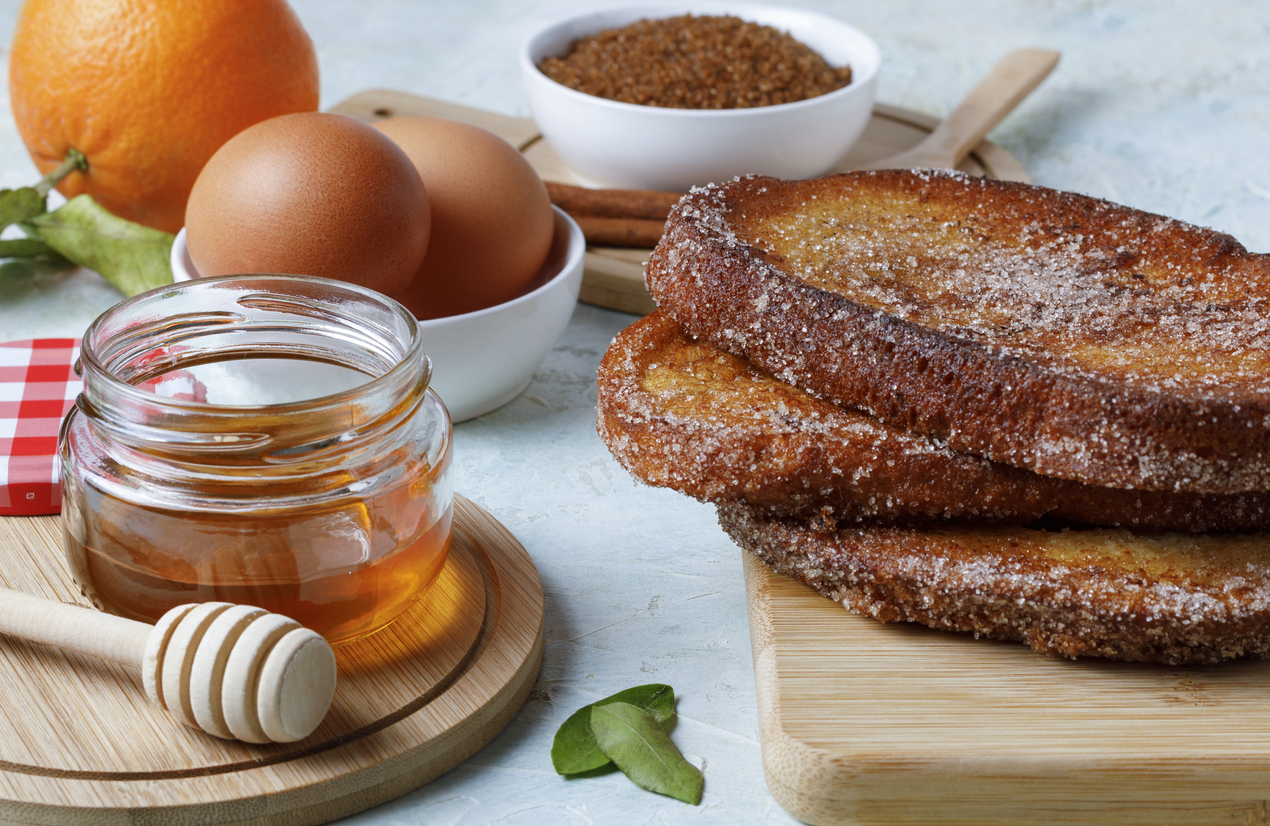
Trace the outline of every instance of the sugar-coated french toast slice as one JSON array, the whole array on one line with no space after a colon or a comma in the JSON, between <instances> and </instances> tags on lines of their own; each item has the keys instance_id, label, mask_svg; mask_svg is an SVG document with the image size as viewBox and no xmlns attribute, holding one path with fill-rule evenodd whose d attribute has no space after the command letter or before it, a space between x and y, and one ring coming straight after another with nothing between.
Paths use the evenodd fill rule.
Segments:
<instances>
[{"instance_id":1,"label":"sugar-coated french toast slice","mask_svg":"<svg viewBox=\"0 0 1270 826\"><path fill-rule=\"evenodd\" d=\"M777 514L815 516L825 525L866 520L910 521L940 519L1026 523L1045 517L1094 525L1165 529L1189 532L1270 530L1270 493L1204 494L1101 488L1041 475L952 450L927 437L899 430L861 413L819 400L704 342L693 341L665 312L657 311L632 324L614 339L599 367L597 431L612 453L638 480L674 489L705 501L745 503Z\"/></svg>"},{"instance_id":2,"label":"sugar-coated french toast slice","mask_svg":"<svg viewBox=\"0 0 1270 826\"><path fill-rule=\"evenodd\" d=\"M1265 658L1270 652L1270 535L1142 534L1123 529L1043 531L1020 527L948 525L931 528L854 526L827 533L815 530L805 521L774 516L741 505L719 505L720 524L737 543L777 571L803 582L853 611L883 621L906 621L993 638L1023 641L1040 652L1067 657L1085 656L1175 664L1201 664L1245 657Z\"/></svg>"},{"instance_id":3,"label":"sugar-coated french toast slice","mask_svg":"<svg viewBox=\"0 0 1270 826\"><path fill-rule=\"evenodd\" d=\"M790 182L757 176L692 191L676 207L646 269L646 282L657 303L694 335L744 357L783 380L840 405L861 409L893 425L935 437L955 448L1043 474L1102 486L1215 493L1270 490L1270 256L1251 254L1227 235L1084 196L1016 183L978 179L952 172L891 170Z\"/></svg>"}]
</instances>

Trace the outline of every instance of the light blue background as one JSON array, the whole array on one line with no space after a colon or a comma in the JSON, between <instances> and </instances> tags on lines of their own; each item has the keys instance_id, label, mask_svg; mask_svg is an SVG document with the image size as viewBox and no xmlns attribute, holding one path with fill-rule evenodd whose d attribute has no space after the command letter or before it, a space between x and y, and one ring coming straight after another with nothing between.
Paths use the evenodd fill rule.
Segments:
<instances>
[{"instance_id":1,"label":"light blue background","mask_svg":"<svg viewBox=\"0 0 1270 826\"><path fill-rule=\"evenodd\" d=\"M343 822L351 824L535 824L792 823L769 796L763 783L740 553L716 526L712 509L673 493L639 486L611 459L594 432L595 369L604 348L633 317L580 304L571 324L522 397L502 409L456 428L457 488L503 521L522 541L539 566L546 595L546 658L533 698L502 734L465 764L421 790ZM809 1L801 3L855 23L877 39L885 57L878 99L942 117L1007 49L1040 45L1064 52L1058 70L990 137L1016 155L1039 184L1098 196L1229 232L1254 251L1270 251L1270 6L1259 0L960 0ZM324 108L364 88L389 87L516 115L528 115L515 63L518 45L534 27L564 13L608 4L503 0L431 2L416 0L292 0L319 50ZM681 697L675 741L706 774L705 798L697 808L636 790L622 775L568 782L552 773L548 754L553 731L575 708L628 686L651 681L671 683ZM52 335L73 336L119 296L92 273L0 263L0 341ZM0 187L30 184L38 178L7 115L7 81L0 125ZM18 2L0 1L0 42L8 43Z\"/></svg>"}]
</instances>

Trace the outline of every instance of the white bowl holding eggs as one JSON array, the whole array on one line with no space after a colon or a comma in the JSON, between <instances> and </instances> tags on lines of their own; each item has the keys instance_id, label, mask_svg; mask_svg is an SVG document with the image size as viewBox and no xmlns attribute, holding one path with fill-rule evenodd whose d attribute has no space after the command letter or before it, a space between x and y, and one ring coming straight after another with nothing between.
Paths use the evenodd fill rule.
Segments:
<instances>
[{"instance_id":1,"label":"white bowl holding eggs","mask_svg":"<svg viewBox=\"0 0 1270 826\"><path fill-rule=\"evenodd\" d=\"M551 249L539 274L518 298L474 312L419 321L425 351L433 363L431 386L442 397L455 423L483 415L511 401L527 387L535 370L567 326L576 305L582 279L585 240L577 224L561 210L554 207L554 234ZM184 228L178 234L171 250L171 265L176 282L199 276L188 254Z\"/></svg>"},{"instance_id":2,"label":"white bowl holding eggs","mask_svg":"<svg viewBox=\"0 0 1270 826\"><path fill-rule=\"evenodd\" d=\"M554 22L532 35L521 48L520 64L533 118L549 143L582 182L599 186L685 191L692 186L754 173L786 178L814 177L830 170L861 135L871 116L881 58L877 45L868 35L836 18L806 10L749 3L705 2L629 6L591 11ZM815 98L773 106L719 110L676 109L623 103L579 92L548 78L536 66L544 57L565 55L574 40L645 19L657 19L685 14L734 16L783 30L820 54L831 66L851 65L853 78L848 86Z\"/></svg>"}]
</instances>

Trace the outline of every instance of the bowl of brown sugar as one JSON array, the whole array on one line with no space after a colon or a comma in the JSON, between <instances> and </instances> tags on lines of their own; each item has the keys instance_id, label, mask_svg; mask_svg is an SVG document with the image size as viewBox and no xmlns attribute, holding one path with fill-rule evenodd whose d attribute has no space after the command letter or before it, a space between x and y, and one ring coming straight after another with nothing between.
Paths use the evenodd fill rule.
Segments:
<instances>
[{"instance_id":1,"label":"bowl of brown sugar","mask_svg":"<svg viewBox=\"0 0 1270 826\"><path fill-rule=\"evenodd\" d=\"M881 58L871 37L834 17L806 10L745 3L702 2L689 5L645 5L596 10L553 22L532 35L522 47L520 62L531 111L541 133L583 185L684 191L693 186L753 173L793 179L817 176L832 168L860 136L871 115Z\"/></svg>"}]
</instances>

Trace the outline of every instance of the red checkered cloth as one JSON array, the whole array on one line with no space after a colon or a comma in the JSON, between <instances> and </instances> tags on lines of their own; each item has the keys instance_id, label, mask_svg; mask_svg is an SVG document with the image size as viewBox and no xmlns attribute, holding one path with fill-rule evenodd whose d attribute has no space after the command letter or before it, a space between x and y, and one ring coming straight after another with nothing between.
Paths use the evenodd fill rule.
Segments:
<instances>
[{"instance_id":1,"label":"red checkered cloth","mask_svg":"<svg viewBox=\"0 0 1270 826\"><path fill-rule=\"evenodd\" d=\"M58 436L61 421L80 391L81 384L72 367L79 354L79 341L75 339L40 339L0 344L0 515L29 515L54 514L60 511Z\"/></svg>"}]
</instances>

